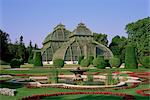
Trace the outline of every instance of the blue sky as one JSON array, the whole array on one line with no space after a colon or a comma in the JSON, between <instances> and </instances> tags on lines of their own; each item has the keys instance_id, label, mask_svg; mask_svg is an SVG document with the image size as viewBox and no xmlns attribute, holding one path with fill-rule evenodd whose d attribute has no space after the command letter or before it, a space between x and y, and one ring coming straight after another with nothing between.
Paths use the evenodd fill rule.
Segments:
<instances>
[{"instance_id":1,"label":"blue sky","mask_svg":"<svg viewBox=\"0 0 150 100\"><path fill-rule=\"evenodd\" d=\"M81 21L87 25L87 27L91 29L91 31L99 33L104 33L108 35L108 38L110 42L112 38L113 37L117 35L123 36L127 36L127 35L124 29L126 24L137 20L140 19L150 16L150 0L0 0L0 29L10 34L10 37L12 41L13 42L22 35L24 36L24 41L27 46L28 44L31 39L33 43L37 43L39 47L42 47L42 42L49 32L52 32L53 28L58 24L61 22L62 23L66 25L66 28L72 31Z\"/></svg>"}]
</instances>

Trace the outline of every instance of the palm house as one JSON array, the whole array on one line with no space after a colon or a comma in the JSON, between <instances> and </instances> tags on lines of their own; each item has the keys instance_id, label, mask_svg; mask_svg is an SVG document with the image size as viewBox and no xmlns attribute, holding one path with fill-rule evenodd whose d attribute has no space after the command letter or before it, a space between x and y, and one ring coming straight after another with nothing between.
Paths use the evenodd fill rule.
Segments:
<instances>
[{"instance_id":1,"label":"palm house","mask_svg":"<svg viewBox=\"0 0 150 100\"><path fill-rule=\"evenodd\" d=\"M66 29L64 25L62 24L57 25L54 29L53 32L49 33L48 35L43 42L43 46L41 50L42 58L44 64L52 64L54 59L62 59L64 60L66 64L76 64L78 60L78 59L82 54L85 58L89 56L93 56L95 57L99 55L103 55L105 58L109 58L113 56L112 52L105 46L97 42L93 39L93 34L90 29L87 28L84 23L79 23L78 25L72 32Z\"/></svg>"}]
</instances>

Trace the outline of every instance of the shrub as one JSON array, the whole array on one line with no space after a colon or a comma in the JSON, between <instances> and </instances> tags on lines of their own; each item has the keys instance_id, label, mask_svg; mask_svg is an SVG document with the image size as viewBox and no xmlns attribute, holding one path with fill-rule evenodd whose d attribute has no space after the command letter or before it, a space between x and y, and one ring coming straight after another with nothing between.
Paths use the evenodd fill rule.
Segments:
<instances>
[{"instance_id":1,"label":"shrub","mask_svg":"<svg viewBox=\"0 0 150 100\"><path fill-rule=\"evenodd\" d=\"M60 59L55 59L53 62L53 64L56 68L60 68L64 66L64 60Z\"/></svg>"},{"instance_id":2,"label":"shrub","mask_svg":"<svg viewBox=\"0 0 150 100\"><path fill-rule=\"evenodd\" d=\"M105 67L105 63L106 65L104 58L104 56L99 56L93 60L93 63L94 67L101 68L99 69L104 69Z\"/></svg>"},{"instance_id":3,"label":"shrub","mask_svg":"<svg viewBox=\"0 0 150 100\"><path fill-rule=\"evenodd\" d=\"M146 68L150 68L150 56L146 56L142 57L140 62L141 62L142 65Z\"/></svg>"},{"instance_id":4,"label":"shrub","mask_svg":"<svg viewBox=\"0 0 150 100\"><path fill-rule=\"evenodd\" d=\"M119 67L121 63L119 58L113 57L115 58L111 58L109 61L109 65L110 63L111 67L117 67L118 68Z\"/></svg>"},{"instance_id":5,"label":"shrub","mask_svg":"<svg viewBox=\"0 0 150 100\"><path fill-rule=\"evenodd\" d=\"M54 76L51 76L52 80L52 83L58 83L58 69L54 67L53 68L52 75Z\"/></svg>"},{"instance_id":6,"label":"shrub","mask_svg":"<svg viewBox=\"0 0 150 100\"><path fill-rule=\"evenodd\" d=\"M79 56L78 61L78 63L79 65L84 58L84 56Z\"/></svg>"},{"instance_id":7,"label":"shrub","mask_svg":"<svg viewBox=\"0 0 150 100\"><path fill-rule=\"evenodd\" d=\"M93 56L89 56L88 59L90 64L92 64L94 57Z\"/></svg>"},{"instance_id":8,"label":"shrub","mask_svg":"<svg viewBox=\"0 0 150 100\"><path fill-rule=\"evenodd\" d=\"M29 56L28 61L29 64L33 64L33 56L32 52Z\"/></svg>"},{"instance_id":9,"label":"shrub","mask_svg":"<svg viewBox=\"0 0 150 100\"><path fill-rule=\"evenodd\" d=\"M34 66L43 66L42 59L41 52L37 51L35 51L35 56L33 61L34 63L33 62Z\"/></svg>"},{"instance_id":10,"label":"shrub","mask_svg":"<svg viewBox=\"0 0 150 100\"><path fill-rule=\"evenodd\" d=\"M93 82L93 75L89 74L87 74L87 81L89 82Z\"/></svg>"},{"instance_id":11,"label":"shrub","mask_svg":"<svg viewBox=\"0 0 150 100\"><path fill-rule=\"evenodd\" d=\"M15 58L16 59L12 59L10 63L11 68L20 68L21 63L20 60Z\"/></svg>"},{"instance_id":12,"label":"shrub","mask_svg":"<svg viewBox=\"0 0 150 100\"><path fill-rule=\"evenodd\" d=\"M109 63L109 59L105 59L105 67L111 67Z\"/></svg>"},{"instance_id":13,"label":"shrub","mask_svg":"<svg viewBox=\"0 0 150 100\"><path fill-rule=\"evenodd\" d=\"M90 64L89 60L87 59L83 59L80 64L82 67L88 67Z\"/></svg>"},{"instance_id":14,"label":"shrub","mask_svg":"<svg viewBox=\"0 0 150 100\"><path fill-rule=\"evenodd\" d=\"M125 56L125 68L129 69L133 69L137 68L137 63L136 59L135 48L131 45L127 45L125 51L126 49Z\"/></svg>"}]
</instances>

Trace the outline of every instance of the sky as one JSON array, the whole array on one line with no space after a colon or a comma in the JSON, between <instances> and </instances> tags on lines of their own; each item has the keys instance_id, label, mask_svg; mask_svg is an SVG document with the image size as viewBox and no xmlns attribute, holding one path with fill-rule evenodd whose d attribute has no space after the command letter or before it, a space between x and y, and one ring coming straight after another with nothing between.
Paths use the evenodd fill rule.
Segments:
<instances>
[{"instance_id":1,"label":"sky","mask_svg":"<svg viewBox=\"0 0 150 100\"><path fill-rule=\"evenodd\" d=\"M60 23L63 23L68 30L73 31L76 27L78 23L83 22L92 32L103 33L107 34L108 36L109 43L110 43L112 38L117 35L127 37L127 34L125 30L125 25L129 23L134 22L140 19L150 16L150 0L0 0L0 29L8 33L9 33L11 41L14 42L22 35L23 35L26 46L29 45L29 41L31 40L33 44L36 43L38 44L38 47L42 47L42 43L44 39L48 34L48 33L52 32L54 27Z\"/></svg>"}]
</instances>

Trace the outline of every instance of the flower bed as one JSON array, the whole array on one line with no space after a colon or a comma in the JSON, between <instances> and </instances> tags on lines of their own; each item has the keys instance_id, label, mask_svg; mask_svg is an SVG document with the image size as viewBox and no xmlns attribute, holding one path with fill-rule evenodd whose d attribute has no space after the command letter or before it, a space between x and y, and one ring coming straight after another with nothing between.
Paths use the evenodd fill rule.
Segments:
<instances>
[{"instance_id":1,"label":"flower bed","mask_svg":"<svg viewBox=\"0 0 150 100\"><path fill-rule=\"evenodd\" d=\"M134 96L123 93L119 93L109 92L59 92L61 93L47 94L43 94L35 95L21 98L23 99L21 100L40 100L40 98L44 97L48 96L46 97L51 96L56 96L67 95L71 95L84 94L99 94L108 95L119 96L123 97L123 100L135 100Z\"/></svg>"},{"instance_id":2,"label":"flower bed","mask_svg":"<svg viewBox=\"0 0 150 100\"><path fill-rule=\"evenodd\" d=\"M150 96L150 94L144 92L150 91L150 88L146 89L140 90L136 90L136 93L141 95L144 96Z\"/></svg>"}]
</instances>

